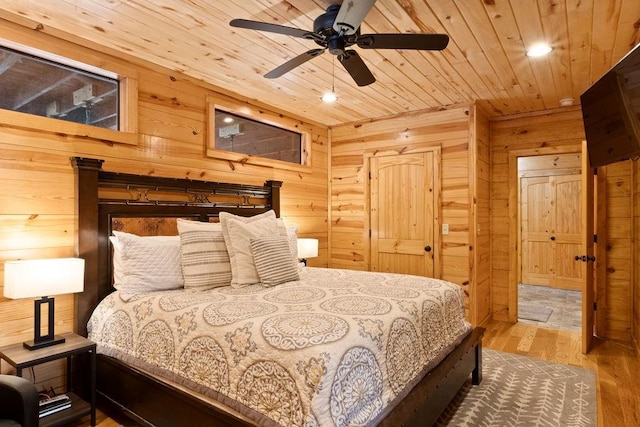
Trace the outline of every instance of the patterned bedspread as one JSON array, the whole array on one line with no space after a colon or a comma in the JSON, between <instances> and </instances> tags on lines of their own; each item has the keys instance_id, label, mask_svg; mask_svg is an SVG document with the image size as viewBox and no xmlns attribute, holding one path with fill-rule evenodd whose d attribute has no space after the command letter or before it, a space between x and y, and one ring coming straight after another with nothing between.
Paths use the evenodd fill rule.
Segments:
<instances>
[{"instance_id":1,"label":"patterned bedspread","mask_svg":"<svg viewBox=\"0 0 640 427\"><path fill-rule=\"evenodd\" d=\"M426 371L437 364L472 329L464 318L463 294L458 286L444 281L414 276L319 268L302 268L301 280L267 288L257 285L239 289L223 287L203 292L179 290L140 294L125 303L116 291L100 303L89 322L89 338L98 343L98 351L184 385L191 389L220 401L264 426L349 426L374 425L395 402L403 398Z\"/></svg>"}]
</instances>

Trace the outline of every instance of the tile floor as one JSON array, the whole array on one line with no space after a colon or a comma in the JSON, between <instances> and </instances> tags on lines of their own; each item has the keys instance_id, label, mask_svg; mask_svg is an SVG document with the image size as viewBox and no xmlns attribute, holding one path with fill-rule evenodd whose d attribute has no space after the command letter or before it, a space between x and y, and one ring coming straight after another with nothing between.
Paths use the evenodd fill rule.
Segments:
<instances>
[{"instance_id":1,"label":"tile floor","mask_svg":"<svg viewBox=\"0 0 640 427\"><path fill-rule=\"evenodd\" d=\"M574 332L581 332L582 305L582 295L580 291L575 291L556 289L543 286L524 284L518 284L518 302L550 307L553 311L547 322L541 322L524 319L520 319L517 321L524 323L555 330L566 330Z\"/></svg>"}]
</instances>

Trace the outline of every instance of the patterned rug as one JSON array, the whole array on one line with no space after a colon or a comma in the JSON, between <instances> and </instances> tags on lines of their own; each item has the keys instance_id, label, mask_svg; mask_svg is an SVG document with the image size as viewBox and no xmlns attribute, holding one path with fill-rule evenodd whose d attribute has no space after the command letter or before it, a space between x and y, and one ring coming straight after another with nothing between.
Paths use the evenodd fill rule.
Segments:
<instances>
[{"instance_id":1,"label":"patterned rug","mask_svg":"<svg viewBox=\"0 0 640 427\"><path fill-rule=\"evenodd\" d=\"M479 386L472 386L469 379L450 404L436 423L437 426L537 426L579 427L596 425L596 378L594 372L582 368L547 362L528 357L501 352L483 348L483 380Z\"/></svg>"}]
</instances>

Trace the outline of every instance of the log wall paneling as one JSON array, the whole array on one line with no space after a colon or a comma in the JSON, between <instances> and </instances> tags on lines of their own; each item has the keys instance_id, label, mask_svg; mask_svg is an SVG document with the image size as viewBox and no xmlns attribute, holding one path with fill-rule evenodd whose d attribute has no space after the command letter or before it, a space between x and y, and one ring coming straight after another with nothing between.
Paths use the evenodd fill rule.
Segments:
<instances>
[{"instance_id":1,"label":"log wall paneling","mask_svg":"<svg viewBox=\"0 0 640 427\"><path fill-rule=\"evenodd\" d=\"M578 152L585 137L580 108L574 107L549 111L544 113L500 118L491 120L491 260L492 274L491 289L493 318L497 320L510 320L509 303L514 296L510 294L509 286L510 274L515 274L511 258L517 249L513 224L514 218L510 218L509 193L509 158L514 157L514 153L527 153L527 155ZM603 338L631 341L632 314L633 310L631 268L632 264L631 237L631 224L632 184L631 161L606 166L606 194L598 199L598 212L604 212L607 218L600 218L606 226L606 242L599 242L607 248L606 283L597 285L606 295L599 295L598 299L605 298L606 306L598 309L596 318L604 323Z\"/></svg>"},{"instance_id":2,"label":"log wall paneling","mask_svg":"<svg viewBox=\"0 0 640 427\"><path fill-rule=\"evenodd\" d=\"M124 144L20 127L0 127L0 346L27 340L33 337L33 302L29 300L9 300L2 297L3 287L4 261L22 258L68 257L74 255L76 213L75 209L74 176L69 157L78 156L105 159L104 169L108 171L261 185L267 179L283 181L281 204L282 216L287 224L298 223L300 236L319 238L319 256L308 260L311 266L328 266L328 128L243 99L230 96L228 90L217 88L154 65L143 66L140 60L129 61L125 54L115 57L24 28L13 26L3 36L21 44L35 43L69 55L78 55L76 59L93 64L103 64L109 68L127 69L138 77L137 126L136 144ZM209 158L205 156L206 134L206 100L208 96L237 110L262 113L299 126L311 134L311 165L305 172ZM72 331L74 323L74 295L56 296L56 333ZM63 388L64 368L53 363L35 368L36 378L41 387ZM2 364L3 373L9 370L7 364Z\"/></svg>"},{"instance_id":3,"label":"log wall paneling","mask_svg":"<svg viewBox=\"0 0 640 427\"><path fill-rule=\"evenodd\" d=\"M471 216L473 224L470 228L471 249L469 254L471 281L474 285L470 290L471 316L473 324L481 324L491 317L491 275L490 210L490 136L489 118L484 109L478 106L473 110L472 135L470 140L476 142L469 145L469 161L473 168L473 174L469 174L474 180L470 203L472 209Z\"/></svg>"},{"instance_id":4,"label":"log wall paneling","mask_svg":"<svg viewBox=\"0 0 640 427\"><path fill-rule=\"evenodd\" d=\"M605 301L605 309L597 312L598 316L603 316L605 338L627 341L631 341L632 337L633 309L633 292L632 233L633 220L631 212L633 201L632 168L632 161L623 161L603 167L606 178L605 182L607 195L606 218L606 246L607 250L606 263L606 284L605 293L602 297Z\"/></svg>"}]
</instances>

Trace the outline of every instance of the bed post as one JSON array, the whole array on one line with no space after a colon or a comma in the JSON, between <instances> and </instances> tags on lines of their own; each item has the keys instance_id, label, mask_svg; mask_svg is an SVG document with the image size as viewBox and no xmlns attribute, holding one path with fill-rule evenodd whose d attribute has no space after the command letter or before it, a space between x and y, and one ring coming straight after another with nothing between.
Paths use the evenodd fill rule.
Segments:
<instances>
[{"instance_id":1,"label":"bed post","mask_svg":"<svg viewBox=\"0 0 640 427\"><path fill-rule=\"evenodd\" d=\"M280 192L282 184L282 181L267 180L264 185L271 188L271 194L270 201L271 207L274 211L277 217L280 217L280 196L281 196Z\"/></svg>"},{"instance_id":2,"label":"bed post","mask_svg":"<svg viewBox=\"0 0 640 427\"><path fill-rule=\"evenodd\" d=\"M72 157L71 162L75 170L75 180L74 178L76 196L75 207L76 238L75 245L75 256L85 259L85 266L84 291L76 296L75 301L76 308L75 315L75 332L83 336L87 336L87 322L92 311L98 303L98 249L98 182L103 160Z\"/></svg>"},{"instance_id":3,"label":"bed post","mask_svg":"<svg viewBox=\"0 0 640 427\"><path fill-rule=\"evenodd\" d=\"M475 366L472 372L472 385L479 385L482 380L482 342L483 341L479 340L475 349Z\"/></svg>"}]
</instances>

